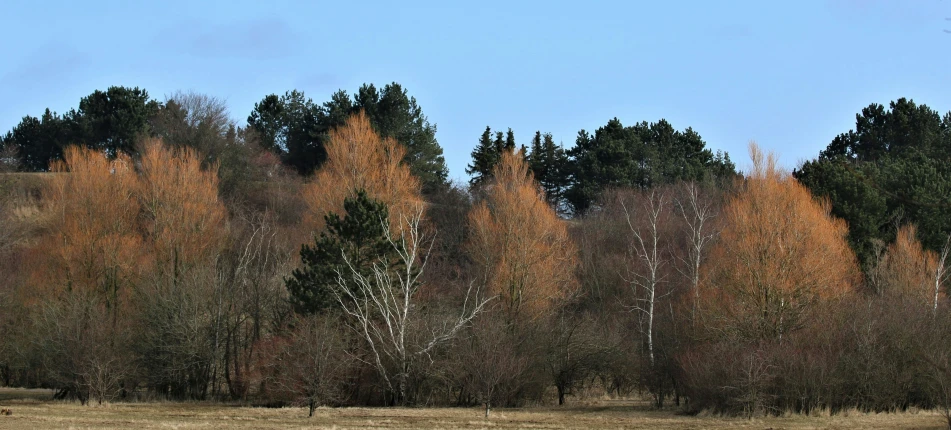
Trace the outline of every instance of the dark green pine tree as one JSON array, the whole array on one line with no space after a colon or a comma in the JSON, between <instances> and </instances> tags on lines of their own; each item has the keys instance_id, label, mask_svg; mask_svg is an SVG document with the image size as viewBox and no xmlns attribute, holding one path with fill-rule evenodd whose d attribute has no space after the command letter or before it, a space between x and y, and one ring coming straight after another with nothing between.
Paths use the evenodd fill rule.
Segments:
<instances>
[{"instance_id":1,"label":"dark green pine tree","mask_svg":"<svg viewBox=\"0 0 951 430\"><path fill-rule=\"evenodd\" d=\"M500 157L499 147L501 147L500 140L493 141L491 128L488 125L480 138L478 145L471 153L472 161L465 170L471 177L469 182L471 187L477 187L485 183L491 176L492 169L498 161Z\"/></svg>"},{"instance_id":2,"label":"dark green pine tree","mask_svg":"<svg viewBox=\"0 0 951 430\"><path fill-rule=\"evenodd\" d=\"M430 124L414 97L410 97L400 84L394 82L385 86L379 94L379 98L371 97L358 97L355 104L357 108L366 107L368 115L378 133L384 137L392 137L407 148L405 159L413 174L421 180L425 191L432 191L443 188L447 185L448 171L443 154L443 150L436 139L436 124ZM365 88L372 90L373 84L362 87L359 95L363 93Z\"/></svg>"},{"instance_id":3,"label":"dark green pine tree","mask_svg":"<svg viewBox=\"0 0 951 430\"><path fill-rule=\"evenodd\" d=\"M732 179L735 175L735 167L726 155L716 155L708 149L699 134L689 128L684 132L676 131L665 119L652 124L643 122L625 128L618 119L614 118L597 130L593 136L583 130L579 133L575 147L569 151L571 184L564 195L576 214L583 213L596 203L603 189L615 186L646 188L682 180L697 181Z\"/></svg>"},{"instance_id":4,"label":"dark green pine tree","mask_svg":"<svg viewBox=\"0 0 951 430\"><path fill-rule=\"evenodd\" d=\"M89 147L103 150L113 156L121 151L133 155L138 138L150 132L149 121L159 109L158 101L152 100L144 89L113 86L103 92L98 90L80 100L78 112L73 118L77 125L80 136L74 136L76 142L81 142Z\"/></svg>"},{"instance_id":5,"label":"dark green pine tree","mask_svg":"<svg viewBox=\"0 0 951 430\"><path fill-rule=\"evenodd\" d=\"M510 127L507 132L504 144L502 148L503 151L510 151L515 149L516 145L514 134ZM500 153L501 155L501 150Z\"/></svg>"},{"instance_id":6,"label":"dark green pine tree","mask_svg":"<svg viewBox=\"0 0 951 430\"><path fill-rule=\"evenodd\" d=\"M467 166L466 173L472 176L469 181L471 187L479 187L488 182L492 175L492 170L501 158L501 154L505 151L510 151L515 149L516 145L513 131L510 127L507 132L497 131L493 141L491 128L488 125L480 138L478 146L471 152L472 163Z\"/></svg>"},{"instance_id":7,"label":"dark green pine tree","mask_svg":"<svg viewBox=\"0 0 951 430\"><path fill-rule=\"evenodd\" d=\"M505 138L505 134L498 130L495 134L495 138L493 144L493 148L497 157L496 160L497 162L500 158L500 155L504 150L506 146Z\"/></svg>"},{"instance_id":8,"label":"dark green pine tree","mask_svg":"<svg viewBox=\"0 0 951 430\"><path fill-rule=\"evenodd\" d=\"M25 170L43 171L48 169L51 161L61 158L63 147L72 143L101 150L113 156L120 151L133 154L137 140L151 131L149 122L159 109L158 103L150 99L147 92L141 89L113 86L104 91L96 91L80 100L78 110L72 109L61 116L47 109L41 118L27 116L0 140L0 147L13 147L18 152L21 168Z\"/></svg>"},{"instance_id":9,"label":"dark green pine tree","mask_svg":"<svg viewBox=\"0 0 951 430\"><path fill-rule=\"evenodd\" d=\"M910 223L917 226L918 238L926 249L940 251L951 232L951 219L946 215L951 209L951 112L942 116L938 111L903 97L887 105L871 104L856 115L855 128L835 137L816 159L804 162L792 175L819 197L828 199L831 204L832 214L845 220L849 226L849 241L866 271L878 263L878 249L894 240L898 225Z\"/></svg>"},{"instance_id":10,"label":"dark green pine tree","mask_svg":"<svg viewBox=\"0 0 951 430\"><path fill-rule=\"evenodd\" d=\"M61 158L64 144L74 141L75 131L74 122L70 119L75 115L75 111L71 111L65 116L61 116L47 109L41 118L29 116L24 117L19 124L0 139L0 147L14 149L16 152L21 169L28 171L46 171L50 167L50 162Z\"/></svg>"},{"instance_id":11,"label":"dark green pine tree","mask_svg":"<svg viewBox=\"0 0 951 430\"><path fill-rule=\"evenodd\" d=\"M300 252L302 266L294 270L291 277L285 279L285 283L290 295L290 299L296 312L303 314L313 314L323 312L334 307L336 303L332 290L338 287L338 272L342 273L345 280L350 280L349 269L342 258L345 254L351 265L362 274L369 275L374 263L383 260L387 261L391 269L395 269L395 263L398 259L393 248L386 238L387 233L385 223L388 217L388 210L385 204L371 199L361 189L355 198L347 198L344 203L345 215L342 219L336 214L330 213L325 216L327 230L321 233L313 245L303 245Z\"/></svg>"},{"instance_id":12,"label":"dark green pine tree","mask_svg":"<svg viewBox=\"0 0 951 430\"><path fill-rule=\"evenodd\" d=\"M443 189L448 185L448 169L445 164L443 151L436 138L436 125L430 123L414 97L409 96L407 92L400 84L393 82L378 90L374 84L363 84L352 98L344 91L339 91L333 95L331 101L324 103L321 112L321 122L330 128L342 125L349 116L361 110L365 112L376 132L385 138L389 137L394 139L405 147L407 151L404 160L412 172L422 183L424 191L428 193Z\"/></svg>"},{"instance_id":13,"label":"dark green pine tree","mask_svg":"<svg viewBox=\"0 0 951 430\"><path fill-rule=\"evenodd\" d=\"M330 130L328 125L320 121L321 107L305 96L303 92L292 90L281 96L272 94L265 97L261 102L257 103L248 118L248 126L257 132L263 147L278 154L286 165L292 166L301 174L306 175L311 173L325 161L326 153L324 146L326 133Z\"/></svg>"},{"instance_id":14,"label":"dark green pine tree","mask_svg":"<svg viewBox=\"0 0 951 430\"><path fill-rule=\"evenodd\" d=\"M543 164L542 159L542 136L540 131L537 131L531 142L529 156L528 156L530 168L531 168L536 179L538 178L539 167Z\"/></svg>"},{"instance_id":15,"label":"dark green pine tree","mask_svg":"<svg viewBox=\"0 0 951 430\"><path fill-rule=\"evenodd\" d=\"M603 189L615 186L642 186L644 180L648 175L648 165L642 162L645 158L644 150L645 146L633 127L624 127L618 118L614 118L604 126L596 130L593 136L584 130L579 131L574 147L568 152L571 159L571 184L566 193L566 198L571 205L574 214L582 214L593 205Z\"/></svg>"},{"instance_id":16,"label":"dark green pine tree","mask_svg":"<svg viewBox=\"0 0 951 430\"><path fill-rule=\"evenodd\" d=\"M534 176L545 192L548 203L557 210L563 211L563 194L569 180L567 168L568 157L563 148L555 144L550 133L542 134L539 130L531 142L531 151L528 155L528 162Z\"/></svg>"}]
</instances>

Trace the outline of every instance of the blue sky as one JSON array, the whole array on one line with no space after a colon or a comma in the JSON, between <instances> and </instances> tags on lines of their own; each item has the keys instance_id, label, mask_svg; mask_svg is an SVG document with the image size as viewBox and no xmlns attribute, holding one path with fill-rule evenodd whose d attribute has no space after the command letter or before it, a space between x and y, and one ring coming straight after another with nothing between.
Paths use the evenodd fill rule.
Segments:
<instances>
[{"instance_id":1,"label":"blue sky","mask_svg":"<svg viewBox=\"0 0 951 430\"><path fill-rule=\"evenodd\" d=\"M438 125L437 138L444 149L451 177L464 179L470 152L485 126L514 129L518 143L527 143L535 130L553 133L555 139L570 147L579 129L594 130L616 115L624 124L665 118L678 128L694 127L713 149L726 149L741 168L747 164L746 143L752 139L777 152L787 167L814 156L837 134L853 127L855 114L870 103L908 97L943 112L951 110L951 33L951 0L676 1L480 1L476 2L172 1L39 1L5 0L0 8L0 133L12 128L25 114L39 116L46 107L61 112L77 105L80 97L112 85L140 86L159 99L178 90L199 92L223 98L241 125L256 102L266 95L297 88L320 103L338 89L353 91L362 83L400 82L416 97L430 121Z\"/></svg>"}]
</instances>

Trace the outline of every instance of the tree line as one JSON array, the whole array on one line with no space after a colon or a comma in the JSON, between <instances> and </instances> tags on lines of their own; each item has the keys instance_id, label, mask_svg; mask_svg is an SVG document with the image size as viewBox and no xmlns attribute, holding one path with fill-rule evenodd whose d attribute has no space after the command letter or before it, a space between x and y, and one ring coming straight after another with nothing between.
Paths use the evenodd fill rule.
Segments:
<instances>
[{"instance_id":1,"label":"tree line","mask_svg":"<svg viewBox=\"0 0 951 430\"><path fill-rule=\"evenodd\" d=\"M313 175L328 158L326 147L332 129L342 126L350 116L363 111L380 137L393 138L406 148L405 161L427 194L448 187L448 171L436 134L436 125L430 123L415 99L395 81L379 89L373 84L363 84L352 97L344 89L332 94L329 101L318 104L298 90L268 95L255 105L243 127L232 122L223 103L203 95L176 93L161 101L153 100L144 89L119 87L96 91L80 100L79 107L60 115L47 109L41 117L26 116L11 130L0 138L0 148L14 154L20 172L49 172L51 162L62 159L65 146L78 145L101 150L113 156L121 152L135 154L137 141L145 137L159 137L175 145L197 148L208 163L218 162L223 175L247 175L247 166L240 166L243 151L266 151L277 156L283 165L304 176ZM581 214L592 205L601 189L620 186L645 187L681 180L704 180L710 178L732 178L736 170L727 153L710 151L698 133L688 127L683 133L662 119L655 123L642 122L625 128L615 117L592 135L581 129L573 149L566 150L548 133L536 132L529 146L519 145L529 159L530 170L544 188L549 201L566 213ZM472 154L472 162L466 170L472 186L478 186L489 178L503 151L517 149L513 129L504 133L487 127Z\"/></svg>"},{"instance_id":2,"label":"tree line","mask_svg":"<svg viewBox=\"0 0 951 430\"><path fill-rule=\"evenodd\" d=\"M264 97L242 126L231 120L222 102L207 96L179 92L158 103L142 90L114 87L83 99L77 111L26 118L1 140L0 208L0 382L7 385L56 388L58 397L100 402L127 399L219 399L275 404L327 405L481 405L486 408L569 401L587 396L648 394L656 405L748 415L850 409L893 411L911 407L951 409L951 321L946 291L949 226L942 223L950 118L903 99L887 108L874 104L858 115L856 129L835 138L818 157L787 173L772 154L750 144L751 167L740 175L726 153L710 151L696 130L679 131L663 120L624 126L615 118L591 134L583 130L568 150L540 131L525 145L517 145L514 133L486 129L475 142L467 185L449 183L435 132L414 99L395 82L379 90L366 84L352 97L341 91L319 106L298 91Z\"/></svg>"}]
</instances>

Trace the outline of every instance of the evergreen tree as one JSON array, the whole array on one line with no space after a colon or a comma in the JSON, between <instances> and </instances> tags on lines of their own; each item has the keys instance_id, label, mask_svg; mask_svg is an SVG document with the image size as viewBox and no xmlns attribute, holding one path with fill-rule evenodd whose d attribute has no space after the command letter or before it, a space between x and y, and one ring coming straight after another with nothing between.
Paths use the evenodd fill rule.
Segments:
<instances>
[{"instance_id":1,"label":"evergreen tree","mask_svg":"<svg viewBox=\"0 0 951 430\"><path fill-rule=\"evenodd\" d=\"M316 105L310 98L306 98L303 92L292 90L279 97L273 94L265 97L261 102L257 103L248 118L248 126L258 132L263 147L278 154L286 165L292 166L301 174L306 175L311 173L326 160L326 152L324 148L324 141L329 125L320 121L320 106Z\"/></svg>"},{"instance_id":2,"label":"evergreen tree","mask_svg":"<svg viewBox=\"0 0 951 430\"><path fill-rule=\"evenodd\" d=\"M343 255L346 255L350 264L362 274L370 275L372 264L382 258L390 262L396 262L394 251L387 239L387 228L388 210L385 204L369 198L364 190L359 190L355 198L345 198L344 207L346 215L342 218L332 212L325 215L326 231L319 234L313 245L303 245L300 252L302 266L294 270L291 277L284 280L296 312L303 314L319 313L334 307L335 301L332 291L337 286L338 272L346 274L349 269L345 264ZM345 280L350 278L344 275Z\"/></svg>"},{"instance_id":3,"label":"evergreen tree","mask_svg":"<svg viewBox=\"0 0 951 430\"><path fill-rule=\"evenodd\" d=\"M466 173L472 176L469 182L471 186L476 187L481 185L487 181L491 176L492 170L500 158L501 153L499 144L491 139L492 133L491 129L488 125L480 138L478 145L471 153L472 161L466 168Z\"/></svg>"},{"instance_id":4,"label":"evergreen tree","mask_svg":"<svg viewBox=\"0 0 951 430\"><path fill-rule=\"evenodd\" d=\"M624 186L646 188L682 180L702 181L735 176L735 167L727 155L715 156L705 145L699 134L689 128L683 132L677 131L664 119L652 124L642 122L630 127L624 127L618 119L614 118L597 130L593 136L583 130L579 133L575 147L569 151L570 177L571 183L565 196L575 213L585 212L596 200L605 187Z\"/></svg>"},{"instance_id":5,"label":"evergreen tree","mask_svg":"<svg viewBox=\"0 0 951 430\"><path fill-rule=\"evenodd\" d=\"M951 220L946 215L951 208L951 114L942 115L927 106L902 98L888 105L871 104L856 115L856 128L834 138L816 159L806 162L792 173L816 196L829 199L833 214L849 223L849 242L867 272L876 263L878 251L894 239L899 225L912 223L918 227L918 235L924 248L934 251L940 250L951 231Z\"/></svg>"},{"instance_id":6,"label":"evergreen tree","mask_svg":"<svg viewBox=\"0 0 951 430\"><path fill-rule=\"evenodd\" d=\"M76 144L101 150L113 157L117 156L119 152L134 154L137 139L152 132L149 123L159 108L159 104L149 98L148 93L142 89L113 86L104 91L96 91L80 100L78 110L72 109L62 116L47 109L40 119L28 115L16 126L0 139L0 147L13 146L18 152L22 169L34 171L46 171L52 161L61 159L64 145Z\"/></svg>"},{"instance_id":7,"label":"evergreen tree","mask_svg":"<svg viewBox=\"0 0 951 430\"><path fill-rule=\"evenodd\" d=\"M515 141L514 134L511 128L509 128L506 134L504 145L502 150L509 151L514 151L516 145Z\"/></svg>"},{"instance_id":8,"label":"evergreen tree","mask_svg":"<svg viewBox=\"0 0 951 430\"><path fill-rule=\"evenodd\" d=\"M493 144L493 148L496 154L501 154L504 150L506 148L506 144L504 138L505 134L498 130L495 134L495 138ZM500 155L496 158L501 159Z\"/></svg>"},{"instance_id":9,"label":"evergreen tree","mask_svg":"<svg viewBox=\"0 0 951 430\"><path fill-rule=\"evenodd\" d=\"M47 109L40 118L30 116L24 117L19 124L0 139L0 147L10 147L16 150L21 168L28 171L45 171L49 169L51 161L62 159L64 145L68 142L72 141L75 131L74 123L69 116L61 116ZM67 115L74 115L76 111L72 111Z\"/></svg>"},{"instance_id":10,"label":"evergreen tree","mask_svg":"<svg viewBox=\"0 0 951 430\"><path fill-rule=\"evenodd\" d=\"M564 191L568 184L567 167L567 155L562 147L555 145L551 134L537 131L531 143L531 151L528 155L528 162L533 175L545 192L547 203L557 210L562 210L563 196Z\"/></svg>"},{"instance_id":11,"label":"evergreen tree","mask_svg":"<svg viewBox=\"0 0 951 430\"><path fill-rule=\"evenodd\" d=\"M80 100L78 112L73 118L77 124L79 133L71 143L80 142L89 147L103 150L111 156L116 156L120 151L133 154L138 139L150 132L149 121L159 109L159 103L150 99L148 93L143 89L114 86L109 88L104 92L98 90Z\"/></svg>"},{"instance_id":12,"label":"evergreen tree","mask_svg":"<svg viewBox=\"0 0 951 430\"><path fill-rule=\"evenodd\" d=\"M532 139L530 146L530 151L528 154L529 166L537 180L538 176L539 166L541 166L542 144L542 136L540 131L536 131L535 135Z\"/></svg>"},{"instance_id":13,"label":"evergreen tree","mask_svg":"<svg viewBox=\"0 0 951 430\"><path fill-rule=\"evenodd\" d=\"M568 152L571 159L571 185L566 193L566 197L575 213L584 213L599 195L602 189L613 186L641 186L646 176L645 164L640 161L645 159L642 142L632 128L625 128L618 119L614 118L608 122L606 126L600 128L592 135L583 130L579 131L574 147Z\"/></svg>"},{"instance_id":14,"label":"evergreen tree","mask_svg":"<svg viewBox=\"0 0 951 430\"><path fill-rule=\"evenodd\" d=\"M447 186L448 172L441 147L436 139L436 125L430 123L414 97L410 97L400 84L393 82L379 90L372 84L363 84L352 97L344 90L335 91L328 102L318 105L298 91L289 91L283 96L269 95L256 105L248 119L248 125L258 131L265 147L281 155L285 164L295 167L302 174L310 174L326 160L325 144L331 129L344 125L348 118L361 111L365 112L376 132L383 138L391 137L407 149L404 161L410 168L413 174L422 181L424 190L430 191Z\"/></svg>"},{"instance_id":15,"label":"evergreen tree","mask_svg":"<svg viewBox=\"0 0 951 430\"><path fill-rule=\"evenodd\" d=\"M335 127L343 124L347 118L361 110L365 112L376 132L383 138L392 137L407 149L404 161L409 166L412 173L422 181L424 191L432 191L447 186L448 171L443 155L443 151L436 138L436 125L430 123L414 97L410 97L407 92L400 84L393 82L379 90L372 84L363 84L351 99L344 90L336 92L331 100L323 105L321 121L329 127Z\"/></svg>"}]
</instances>

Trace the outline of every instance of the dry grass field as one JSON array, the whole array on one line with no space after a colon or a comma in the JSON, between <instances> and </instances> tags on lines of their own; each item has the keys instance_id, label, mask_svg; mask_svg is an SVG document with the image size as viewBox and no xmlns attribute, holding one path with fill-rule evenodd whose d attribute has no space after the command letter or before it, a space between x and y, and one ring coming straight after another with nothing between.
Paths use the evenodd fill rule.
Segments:
<instances>
[{"instance_id":1,"label":"dry grass field","mask_svg":"<svg viewBox=\"0 0 951 430\"><path fill-rule=\"evenodd\" d=\"M227 428L250 429L285 428L365 429L587 429L845 429L946 429L943 417L933 412L890 414L869 414L855 413L833 416L799 416L746 419L703 416L682 416L671 410L656 411L629 401L605 401L583 406L496 409L489 419L483 419L481 410L473 408L320 408L311 419L304 408L274 409L191 403L124 403L84 407L77 404L49 401L50 392L43 390L0 389L0 408L12 409L13 415L0 417L0 429L208 429Z\"/></svg>"}]
</instances>

